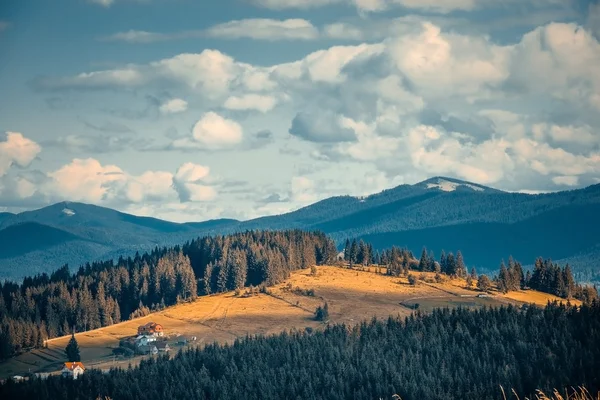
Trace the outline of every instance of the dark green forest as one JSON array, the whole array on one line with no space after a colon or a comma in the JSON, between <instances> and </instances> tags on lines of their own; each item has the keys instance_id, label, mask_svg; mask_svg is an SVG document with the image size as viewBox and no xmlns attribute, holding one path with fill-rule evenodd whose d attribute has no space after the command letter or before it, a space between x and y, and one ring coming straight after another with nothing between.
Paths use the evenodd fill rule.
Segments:
<instances>
[{"instance_id":1,"label":"dark green forest","mask_svg":"<svg viewBox=\"0 0 600 400\"><path fill-rule=\"evenodd\" d=\"M535 307L514 307L486 308L476 311L439 309L428 315L417 313L404 319L391 317L384 321L371 321L352 327L341 325L329 326L322 332L289 332L270 337L255 337L238 340L232 345L209 345L205 348L183 351L172 358L160 357L145 360L137 367L126 370L113 369L107 375L91 369L77 380L54 377L43 380L35 378L22 383L8 382L0 387L0 398L43 399L94 399L101 395L116 399L136 399L145 400L171 398L192 399L389 399L396 393L404 400L443 399L480 400L503 398L499 387L512 388L522 397L533 397L537 388L549 392L553 389L583 385L594 394L600 387L600 303L579 308L550 303L545 309Z\"/></svg>"},{"instance_id":2,"label":"dark green forest","mask_svg":"<svg viewBox=\"0 0 600 400\"><path fill-rule=\"evenodd\" d=\"M66 265L49 276L45 274L25 278L21 285L11 282L0 283L0 360L30 348L43 346L45 339L98 328L109 325L203 295L241 288L246 286L271 285L286 279L293 270L333 261L338 253L333 242L321 233L312 233L296 230L279 232L248 232L225 236L205 237L189 242L181 247L164 248L130 258L87 264L72 275Z\"/></svg>"}]
</instances>

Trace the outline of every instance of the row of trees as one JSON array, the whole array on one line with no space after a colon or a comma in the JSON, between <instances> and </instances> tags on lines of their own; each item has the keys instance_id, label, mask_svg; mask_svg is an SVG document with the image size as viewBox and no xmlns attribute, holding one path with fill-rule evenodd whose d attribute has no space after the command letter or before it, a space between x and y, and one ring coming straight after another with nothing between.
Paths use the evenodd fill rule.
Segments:
<instances>
[{"instance_id":1,"label":"row of trees","mask_svg":"<svg viewBox=\"0 0 600 400\"><path fill-rule=\"evenodd\" d=\"M568 264L563 268L549 260L537 259L533 271L524 271L521 263L509 256L508 267L503 261L500 267L499 274L492 280L485 275L478 276L473 267L468 275L464 259L460 249L455 255L451 252L446 254L443 250L437 262L433 252L424 247L419 260L415 259L413 254L408 249L395 247L380 252L376 252L374 257L363 259L362 254L372 255L372 247L363 241L347 240L344 252L344 259L351 264L355 263L362 264L374 263L385 267L388 275L397 276L401 275L408 276L409 271L434 272L450 276L466 278L469 288L475 284L480 290L485 291L489 290L494 282L502 293L529 288L543 292L553 294L566 299L575 298L589 303L598 296L597 288L589 286L576 285L571 268Z\"/></svg>"},{"instance_id":2,"label":"row of trees","mask_svg":"<svg viewBox=\"0 0 600 400\"><path fill-rule=\"evenodd\" d=\"M254 285L277 283L288 277L292 270L334 261L337 251L333 242L321 233L311 233L297 230L278 232L247 232L227 236L205 237L190 242L181 247L164 248L130 258L83 265L74 275L66 266L49 275L45 274L26 278L21 285L11 282L0 283L0 358L5 358L25 349L42 346L46 339L101 327L115 323L203 295Z\"/></svg>"},{"instance_id":3,"label":"row of trees","mask_svg":"<svg viewBox=\"0 0 600 400\"><path fill-rule=\"evenodd\" d=\"M585 386L592 394L600 389L600 303L578 308L550 304L545 309L531 307L521 310L511 306L470 311L466 309L439 309L427 316L417 312L409 317L366 322L356 326L333 325L318 333L288 332L275 336L239 339L232 345L212 345L180 352L171 359L165 356L143 360L139 366L131 369L114 369L106 373L90 369L76 380L54 377L44 380L36 378L20 383L10 381L0 386L0 398L77 400L109 397L115 399L322 399L389 399L396 394L405 400L437 399L486 400L502 398L500 386L519 394L520 398L535 398L537 388L550 393L555 388Z\"/></svg>"}]
</instances>

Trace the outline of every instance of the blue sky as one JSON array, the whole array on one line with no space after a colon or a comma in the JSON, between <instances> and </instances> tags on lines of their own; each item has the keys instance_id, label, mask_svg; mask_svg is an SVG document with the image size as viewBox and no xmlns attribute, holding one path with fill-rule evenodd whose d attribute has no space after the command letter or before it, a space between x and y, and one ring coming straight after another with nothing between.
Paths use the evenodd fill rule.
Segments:
<instances>
[{"instance_id":1,"label":"blue sky","mask_svg":"<svg viewBox=\"0 0 600 400\"><path fill-rule=\"evenodd\" d=\"M128 212L179 221L227 217L244 219L288 211L327 197L344 194L363 195L441 174L507 190L537 192L575 188L600 183L600 9L597 2L562 0L227 0L217 2L184 0L4 0L0 8L0 209L16 212L66 200L88 202Z\"/></svg>"}]
</instances>

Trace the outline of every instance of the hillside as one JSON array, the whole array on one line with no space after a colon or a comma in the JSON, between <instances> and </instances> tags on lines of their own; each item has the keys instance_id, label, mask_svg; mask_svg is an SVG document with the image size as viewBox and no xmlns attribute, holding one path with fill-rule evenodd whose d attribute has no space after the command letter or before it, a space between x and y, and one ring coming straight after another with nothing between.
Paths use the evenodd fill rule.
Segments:
<instances>
[{"instance_id":1,"label":"hillside","mask_svg":"<svg viewBox=\"0 0 600 400\"><path fill-rule=\"evenodd\" d=\"M475 266L481 271L497 270L501 260L512 255L527 265L539 256L572 262L576 278L597 283L600 237L595 225L599 216L600 184L577 190L535 195L505 192L477 184L444 177L436 177L413 185L403 185L364 197L341 196L329 198L290 213L244 221L228 219L181 224L130 215L101 207L65 202L34 211L0 217L0 229L22 222L33 222L62 230L79 238L70 242L42 248L33 243L30 252L0 259L0 277L20 278L24 275L54 269L66 263L73 265L97 259L131 254L158 246L180 243L200 235L229 233L251 229L289 229L320 230L330 235L340 246L348 238L364 238L373 243L377 250L393 245L405 245L418 255L424 245L435 252L463 250L468 266ZM28 240L22 236L18 236L19 240ZM1 240L0 247L6 246Z\"/></svg>"},{"instance_id":2,"label":"hillside","mask_svg":"<svg viewBox=\"0 0 600 400\"><path fill-rule=\"evenodd\" d=\"M112 349L118 347L120 339L136 334L138 325L151 321L163 324L171 346L176 350L181 347L177 345L178 335L187 337L196 336L195 345L201 346L215 342L232 343L235 339L255 334L268 335L291 329L304 330L308 327L312 329L323 329L325 324L314 320L314 309L326 302L329 307L329 323L345 323L351 326L374 317L384 319L391 315L407 316L417 308L428 313L438 307L459 307L477 308L507 304L519 305L531 302L543 306L550 300L565 301L549 294L533 291L510 292L505 295L495 292L488 298L478 298L479 291L465 289L465 281L460 279L449 280L443 283L432 283L433 274L423 274L431 282L421 282L416 286L409 285L406 278L395 278L374 273L374 268L366 271L327 266L317 267L317 275L313 276L309 269L294 272L287 281L269 289L269 293L258 293L252 297L239 296L232 292L202 297L191 303L180 304L140 318L75 335L81 349L82 360L87 367L104 369L116 365L127 367L128 363L137 364L143 357L138 357L114 360ZM63 350L70 338L67 336L49 340L47 349L38 349L0 363L0 378L28 372L55 372L64 358ZM313 296L306 294L310 290L315 291Z\"/></svg>"},{"instance_id":3,"label":"hillside","mask_svg":"<svg viewBox=\"0 0 600 400\"><path fill-rule=\"evenodd\" d=\"M195 223L180 224L153 218L136 216L97 206L71 202L63 202L37 210L15 214L6 214L0 221L0 278L18 279L41 272L49 272L65 264L76 267L84 263L108 259L150 250L157 246L179 244L203 234L218 232L221 226L230 224L233 220L218 220Z\"/></svg>"}]
</instances>

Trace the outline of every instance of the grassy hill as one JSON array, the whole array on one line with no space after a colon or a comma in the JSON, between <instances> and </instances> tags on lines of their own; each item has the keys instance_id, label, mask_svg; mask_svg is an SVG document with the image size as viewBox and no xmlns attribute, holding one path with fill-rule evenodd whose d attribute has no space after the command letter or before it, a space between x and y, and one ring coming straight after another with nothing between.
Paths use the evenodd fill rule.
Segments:
<instances>
[{"instance_id":1,"label":"grassy hill","mask_svg":"<svg viewBox=\"0 0 600 400\"><path fill-rule=\"evenodd\" d=\"M162 324L171 346L177 351L178 335L197 336L194 345L202 346L214 342L231 343L237 338L256 334L269 335L292 329L322 329L326 324L314 320L314 310L325 303L329 305L329 323L345 323L351 326L373 317L386 318L390 315L408 316L415 308L427 312L439 307L463 307L476 308L506 304L534 303L543 306L549 301L565 301L552 295L534 291L509 292L505 295L495 292L488 298L476 297L480 292L465 288L465 281L461 279L448 280L442 283L434 283L432 273L422 274L426 281L421 281L415 286L409 285L406 278L394 278L376 273L373 267L364 271L321 265L314 276L309 269L294 272L288 281L268 289L268 293L258 293L253 296L236 295L232 292L202 297L191 303L180 304L141 318L86 332L75 334L81 350L82 360L87 367L106 369L116 365L126 368L129 363L137 364L143 357L116 359L112 357L112 349L118 347L120 339L136 334L139 325L152 321ZM38 349L0 363L0 378L28 372L56 372L65 359L64 350L70 336L48 340L48 349ZM308 295L310 289L315 295Z\"/></svg>"}]
</instances>

